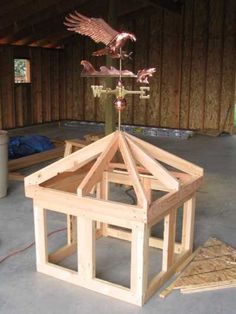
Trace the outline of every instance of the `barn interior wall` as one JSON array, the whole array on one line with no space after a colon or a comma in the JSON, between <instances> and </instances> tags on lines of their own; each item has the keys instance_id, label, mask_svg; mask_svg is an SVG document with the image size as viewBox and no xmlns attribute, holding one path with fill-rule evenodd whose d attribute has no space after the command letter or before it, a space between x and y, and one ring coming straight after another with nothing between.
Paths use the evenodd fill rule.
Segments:
<instances>
[{"instance_id":1,"label":"barn interior wall","mask_svg":"<svg viewBox=\"0 0 236 314\"><path fill-rule=\"evenodd\" d=\"M235 22L236 2L232 0L188 0L185 4L182 15L171 12L164 9L144 10L122 18L119 22L121 28L134 32L139 40L136 44L129 43L127 49L133 51L132 60L124 61L124 67L135 72L140 68L157 66L157 74L150 80L151 94L151 100L141 100L136 96L128 96L128 105L122 116L122 123L174 128L209 129L232 132L233 128L233 114L235 99ZM104 79L92 78L86 79L80 78L81 67L80 60L87 59L97 68L105 63L105 58L91 58L91 52L97 49L97 45L90 40L77 35L65 42L65 50L0 46L0 128L7 129L22 126L65 119L96 121L104 121L104 98L94 99L92 95L90 85L95 84L107 84ZM13 58L24 57L31 59L31 84L14 84ZM134 80L126 78L125 83L128 88L139 88Z\"/></svg>"},{"instance_id":2,"label":"barn interior wall","mask_svg":"<svg viewBox=\"0 0 236 314\"><path fill-rule=\"evenodd\" d=\"M7 129L35 124L60 120L65 116L64 112L65 108L64 103L65 103L64 90L65 88L63 79L64 75L64 53L60 50L47 49L10 46L0 46L0 66L1 70L0 81L0 128ZM14 58L25 58L30 60L31 76L31 83L14 83Z\"/></svg>"}]
</instances>

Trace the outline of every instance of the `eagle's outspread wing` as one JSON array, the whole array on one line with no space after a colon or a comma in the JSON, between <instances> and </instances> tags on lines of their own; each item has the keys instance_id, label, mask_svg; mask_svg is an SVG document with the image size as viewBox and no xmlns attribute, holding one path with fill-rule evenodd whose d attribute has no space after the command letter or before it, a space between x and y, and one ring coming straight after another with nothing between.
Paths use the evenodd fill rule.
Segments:
<instances>
[{"instance_id":1,"label":"eagle's outspread wing","mask_svg":"<svg viewBox=\"0 0 236 314\"><path fill-rule=\"evenodd\" d=\"M101 42L105 44L106 45L108 45L111 40L118 34L118 32L109 26L103 19L99 18L89 18L75 11L73 14L69 14L65 19L64 23L69 31L73 31L90 37L97 43Z\"/></svg>"}]
</instances>

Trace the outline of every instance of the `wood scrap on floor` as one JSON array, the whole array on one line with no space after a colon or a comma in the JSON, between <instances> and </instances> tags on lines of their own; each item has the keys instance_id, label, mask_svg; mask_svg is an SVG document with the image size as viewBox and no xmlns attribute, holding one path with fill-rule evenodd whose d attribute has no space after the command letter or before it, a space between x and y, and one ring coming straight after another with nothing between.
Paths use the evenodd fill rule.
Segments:
<instances>
[{"instance_id":1,"label":"wood scrap on floor","mask_svg":"<svg viewBox=\"0 0 236 314\"><path fill-rule=\"evenodd\" d=\"M63 140L57 139L51 141L55 144L55 148L49 150L34 154L19 158L11 160L8 161L9 176L9 180L16 181L23 181L25 176L18 170L24 169L43 162L52 160L63 157L65 148L65 144Z\"/></svg>"},{"instance_id":2,"label":"wood scrap on floor","mask_svg":"<svg viewBox=\"0 0 236 314\"><path fill-rule=\"evenodd\" d=\"M72 139L74 140L67 140L65 141L60 139L56 139L51 141L55 144L55 148L42 152L27 156L12 160L8 161L9 175L9 180L16 181L24 181L25 176L18 170L24 169L43 162L52 160L66 156L77 150L82 148L88 144L88 142L84 140Z\"/></svg>"},{"instance_id":3,"label":"wood scrap on floor","mask_svg":"<svg viewBox=\"0 0 236 314\"><path fill-rule=\"evenodd\" d=\"M24 178L25 176L19 172L15 171L16 172L11 171L13 172L9 172L8 177L9 180L12 181L24 181Z\"/></svg>"},{"instance_id":4,"label":"wood scrap on floor","mask_svg":"<svg viewBox=\"0 0 236 314\"><path fill-rule=\"evenodd\" d=\"M184 269L185 269L198 253L200 251L201 247L200 245L189 257L188 257L184 263L183 263L176 269L175 274L177 276L175 280L168 286L162 291L161 292L159 295L161 298L165 298L166 297L171 293L175 286L177 279L178 281L179 275Z\"/></svg>"},{"instance_id":5,"label":"wood scrap on floor","mask_svg":"<svg viewBox=\"0 0 236 314\"><path fill-rule=\"evenodd\" d=\"M12 160L9 161L8 164L9 171L13 171L29 167L31 166L42 162L51 160L57 158L62 157L64 152L64 146L60 146L62 147L58 147L42 152L23 157Z\"/></svg>"},{"instance_id":6,"label":"wood scrap on floor","mask_svg":"<svg viewBox=\"0 0 236 314\"><path fill-rule=\"evenodd\" d=\"M236 250L223 242L214 238L209 238L192 261L176 281L174 285L174 289L181 289L181 293L189 293L213 290L234 287L236 287Z\"/></svg>"},{"instance_id":7,"label":"wood scrap on floor","mask_svg":"<svg viewBox=\"0 0 236 314\"><path fill-rule=\"evenodd\" d=\"M84 137L84 138L87 143L91 143L96 141L105 136L104 133L88 133L90 134L86 134Z\"/></svg>"}]
</instances>

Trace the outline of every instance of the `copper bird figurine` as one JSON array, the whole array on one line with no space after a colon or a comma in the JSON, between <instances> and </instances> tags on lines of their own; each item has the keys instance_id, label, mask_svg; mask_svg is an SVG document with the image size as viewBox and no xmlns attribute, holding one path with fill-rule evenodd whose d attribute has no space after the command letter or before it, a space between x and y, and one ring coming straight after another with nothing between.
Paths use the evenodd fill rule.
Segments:
<instances>
[{"instance_id":1,"label":"copper bird figurine","mask_svg":"<svg viewBox=\"0 0 236 314\"><path fill-rule=\"evenodd\" d=\"M74 13L67 16L64 23L69 31L73 31L79 33L79 34L88 36L92 39L97 43L102 43L106 45L105 48L101 49L97 51L93 52L93 56L98 56L109 55L114 58L125 58L131 56L125 52L120 52L120 50L125 44L127 40L137 41L134 34L126 32L119 32L115 30L106 23L103 19L99 18L89 18L81 14L74 10Z\"/></svg>"},{"instance_id":2,"label":"copper bird figurine","mask_svg":"<svg viewBox=\"0 0 236 314\"><path fill-rule=\"evenodd\" d=\"M98 73L90 62L86 60L82 60L81 63L81 64L83 67L83 69L81 74L84 75L94 75Z\"/></svg>"},{"instance_id":3,"label":"copper bird figurine","mask_svg":"<svg viewBox=\"0 0 236 314\"><path fill-rule=\"evenodd\" d=\"M149 81L148 80L150 76L151 78L156 71L156 68L148 68L150 69L144 68L146 69L139 70L137 74L137 82L147 84L149 84Z\"/></svg>"}]
</instances>

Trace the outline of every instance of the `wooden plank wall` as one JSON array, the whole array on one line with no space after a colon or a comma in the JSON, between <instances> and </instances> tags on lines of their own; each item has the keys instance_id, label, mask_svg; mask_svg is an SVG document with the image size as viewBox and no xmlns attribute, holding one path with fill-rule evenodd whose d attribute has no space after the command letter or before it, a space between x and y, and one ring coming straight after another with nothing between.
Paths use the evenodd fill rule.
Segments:
<instances>
[{"instance_id":1,"label":"wooden plank wall","mask_svg":"<svg viewBox=\"0 0 236 314\"><path fill-rule=\"evenodd\" d=\"M65 71L64 52L61 50L56 50L36 48L0 46L0 67L1 71L0 80L0 129L7 129L46 122L57 121L68 117L64 114L66 109L64 89L65 91ZM14 84L14 58L29 58L31 62L31 83Z\"/></svg>"},{"instance_id":2,"label":"wooden plank wall","mask_svg":"<svg viewBox=\"0 0 236 314\"><path fill-rule=\"evenodd\" d=\"M133 61L127 59L124 63L124 67L135 72L140 68L157 66L157 74L150 80L151 94L151 100L139 100L138 96L127 97L128 106L122 115L122 122L128 124L145 125L162 127L190 129L209 129L232 132L233 128L233 116L235 97L235 48L236 28L235 24L236 0L187 0L181 16L163 9L144 10L122 18L119 22L122 28L135 33L137 37L137 43L128 43L128 50L133 50ZM79 77L82 67L79 61L86 59L92 62L96 68L104 64L104 58L91 58L91 52L98 48L92 41L77 34L70 39L66 41L64 50L57 50L34 48L25 48L24 53L17 47L0 46L0 128L7 129L20 126L66 119L96 121L104 121L104 99L93 99L90 84L104 84L105 79L87 79ZM25 57L31 59L32 84L14 84L13 57ZM130 88L138 88L137 84L131 79L125 79L126 86Z\"/></svg>"},{"instance_id":3,"label":"wooden plank wall","mask_svg":"<svg viewBox=\"0 0 236 314\"><path fill-rule=\"evenodd\" d=\"M210 129L233 132L233 116L235 100L235 49L236 27L235 23L236 19L236 0L187 0L185 6L183 18L183 26L181 80L180 119L179 125L181 128L202 129Z\"/></svg>"}]
</instances>

